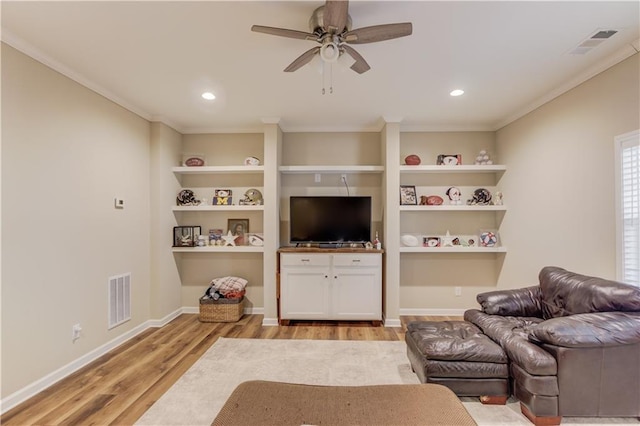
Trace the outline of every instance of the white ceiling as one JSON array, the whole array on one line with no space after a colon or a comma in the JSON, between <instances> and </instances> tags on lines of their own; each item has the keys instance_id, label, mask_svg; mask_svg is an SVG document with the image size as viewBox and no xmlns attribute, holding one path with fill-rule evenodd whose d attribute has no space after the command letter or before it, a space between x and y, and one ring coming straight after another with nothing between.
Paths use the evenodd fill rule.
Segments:
<instances>
[{"instance_id":1,"label":"white ceiling","mask_svg":"<svg viewBox=\"0 0 640 426\"><path fill-rule=\"evenodd\" d=\"M400 121L402 130L495 130L639 50L640 1L497 2L397 1L351 1L349 9L354 28L394 22L413 22L412 36L371 44L353 45L372 67L361 76L340 62L332 67L333 93L322 95L321 59L317 58L292 74L281 70L316 43L250 32L252 24L308 31L308 20L315 8L325 3L321 1L249 1L155 2L151 1L97 2L42 2L2 1L2 40L148 119L162 121L185 133L241 131L261 131L263 120L279 119L283 131L379 131L384 121ZM585 55L571 55L567 53L600 29L614 29L620 32ZM216 101L204 101L199 95L207 89L216 93ZM448 93L456 87L467 91L462 97L452 98ZM325 88L329 91L329 71L325 69Z\"/></svg>"}]
</instances>

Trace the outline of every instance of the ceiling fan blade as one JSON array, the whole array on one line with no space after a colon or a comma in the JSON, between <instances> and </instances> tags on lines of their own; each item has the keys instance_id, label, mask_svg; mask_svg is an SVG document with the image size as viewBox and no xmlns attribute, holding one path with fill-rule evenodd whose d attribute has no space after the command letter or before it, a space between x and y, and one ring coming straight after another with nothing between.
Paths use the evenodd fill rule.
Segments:
<instances>
[{"instance_id":1,"label":"ceiling fan blade","mask_svg":"<svg viewBox=\"0 0 640 426\"><path fill-rule=\"evenodd\" d=\"M301 31L279 28L264 26L257 25L253 25L251 28L252 31L262 33L278 36L297 39L310 40L317 41L317 36L314 34Z\"/></svg>"},{"instance_id":2,"label":"ceiling fan blade","mask_svg":"<svg viewBox=\"0 0 640 426\"><path fill-rule=\"evenodd\" d=\"M325 31L339 34L345 29L348 19L348 1L344 0L327 0L324 8L323 23Z\"/></svg>"},{"instance_id":3,"label":"ceiling fan blade","mask_svg":"<svg viewBox=\"0 0 640 426\"><path fill-rule=\"evenodd\" d=\"M319 53L320 49L320 46L317 46L311 49L310 49L301 55L291 63L288 67L283 70L286 72L291 72L295 71L308 63L313 59L314 55Z\"/></svg>"},{"instance_id":4,"label":"ceiling fan blade","mask_svg":"<svg viewBox=\"0 0 640 426\"><path fill-rule=\"evenodd\" d=\"M360 44L376 42L407 36L412 34L412 23L408 22L406 23L399 23L378 25L356 29L345 33L344 38L345 41L352 44Z\"/></svg>"},{"instance_id":5,"label":"ceiling fan blade","mask_svg":"<svg viewBox=\"0 0 640 426\"><path fill-rule=\"evenodd\" d=\"M360 74L364 73L370 69L369 65L364 59L356 50L349 46L344 43L341 47L356 61L350 68L356 72Z\"/></svg>"}]
</instances>

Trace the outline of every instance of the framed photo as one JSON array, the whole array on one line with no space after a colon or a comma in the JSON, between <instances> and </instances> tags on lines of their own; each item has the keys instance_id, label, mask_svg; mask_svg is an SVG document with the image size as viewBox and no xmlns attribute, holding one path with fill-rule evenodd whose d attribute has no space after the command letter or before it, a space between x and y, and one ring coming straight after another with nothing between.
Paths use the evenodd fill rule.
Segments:
<instances>
[{"instance_id":1,"label":"framed photo","mask_svg":"<svg viewBox=\"0 0 640 426\"><path fill-rule=\"evenodd\" d=\"M234 236L236 236L235 243L237 245L245 245L248 243L249 219L228 219L228 231Z\"/></svg>"},{"instance_id":2,"label":"framed photo","mask_svg":"<svg viewBox=\"0 0 640 426\"><path fill-rule=\"evenodd\" d=\"M212 201L212 205L232 205L232 190L228 189L215 189L214 196Z\"/></svg>"},{"instance_id":3,"label":"framed photo","mask_svg":"<svg viewBox=\"0 0 640 426\"><path fill-rule=\"evenodd\" d=\"M222 240L222 235L224 231L221 229L209 229L209 245L220 245L220 241Z\"/></svg>"},{"instance_id":4,"label":"framed photo","mask_svg":"<svg viewBox=\"0 0 640 426\"><path fill-rule=\"evenodd\" d=\"M457 235L455 236L451 236L451 245L455 247L478 247L478 236L474 235Z\"/></svg>"},{"instance_id":5,"label":"framed photo","mask_svg":"<svg viewBox=\"0 0 640 426\"><path fill-rule=\"evenodd\" d=\"M400 185L400 205L417 205L417 199L415 186L409 185Z\"/></svg>"},{"instance_id":6,"label":"framed photo","mask_svg":"<svg viewBox=\"0 0 640 426\"><path fill-rule=\"evenodd\" d=\"M201 226L178 226L173 228L173 247L191 247L195 246L199 235L201 234Z\"/></svg>"},{"instance_id":7,"label":"framed photo","mask_svg":"<svg viewBox=\"0 0 640 426\"><path fill-rule=\"evenodd\" d=\"M500 242L498 234L496 230L480 230L478 242L480 247L498 247Z\"/></svg>"},{"instance_id":8,"label":"framed photo","mask_svg":"<svg viewBox=\"0 0 640 426\"><path fill-rule=\"evenodd\" d=\"M424 236L423 239L423 247L441 247L442 241L441 237L435 236Z\"/></svg>"},{"instance_id":9,"label":"framed photo","mask_svg":"<svg viewBox=\"0 0 640 426\"><path fill-rule=\"evenodd\" d=\"M462 163L462 158L461 154L441 154L437 156L437 165L445 165L449 166L456 165L461 165Z\"/></svg>"},{"instance_id":10,"label":"framed photo","mask_svg":"<svg viewBox=\"0 0 640 426\"><path fill-rule=\"evenodd\" d=\"M264 246L264 238L263 234L259 233L248 233L247 235L247 239L248 245L253 246Z\"/></svg>"}]
</instances>

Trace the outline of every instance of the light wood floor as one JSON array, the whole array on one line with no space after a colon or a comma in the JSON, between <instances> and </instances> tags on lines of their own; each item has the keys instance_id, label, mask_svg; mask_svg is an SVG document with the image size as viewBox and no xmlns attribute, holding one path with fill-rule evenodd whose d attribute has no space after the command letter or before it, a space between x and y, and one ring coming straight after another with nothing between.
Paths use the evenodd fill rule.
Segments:
<instances>
[{"instance_id":1,"label":"light wood floor","mask_svg":"<svg viewBox=\"0 0 640 426\"><path fill-rule=\"evenodd\" d=\"M325 322L294 322L288 326L262 326L263 315L246 315L237 323L201 323L195 314L183 314L161 329L149 329L85 367L4 414L0 419L1 425L131 425L191 366L220 337L271 339L369 340L403 340L407 322L415 320L438 320L461 319L457 317L401 317L402 328L375 327L367 323Z\"/></svg>"}]
</instances>

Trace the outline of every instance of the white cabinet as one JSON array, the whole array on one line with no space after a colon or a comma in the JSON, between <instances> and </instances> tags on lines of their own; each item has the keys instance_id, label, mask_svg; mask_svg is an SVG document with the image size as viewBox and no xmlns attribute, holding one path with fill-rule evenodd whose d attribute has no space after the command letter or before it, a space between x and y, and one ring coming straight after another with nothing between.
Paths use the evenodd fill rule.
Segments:
<instances>
[{"instance_id":1,"label":"white cabinet","mask_svg":"<svg viewBox=\"0 0 640 426\"><path fill-rule=\"evenodd\" d=\"M282 320L363 320L380 321L382 317L382 256L380 252L372 253L327 253L313 252L293 253L280 253L280 315Z\"/></svg>"}]
</instances>

